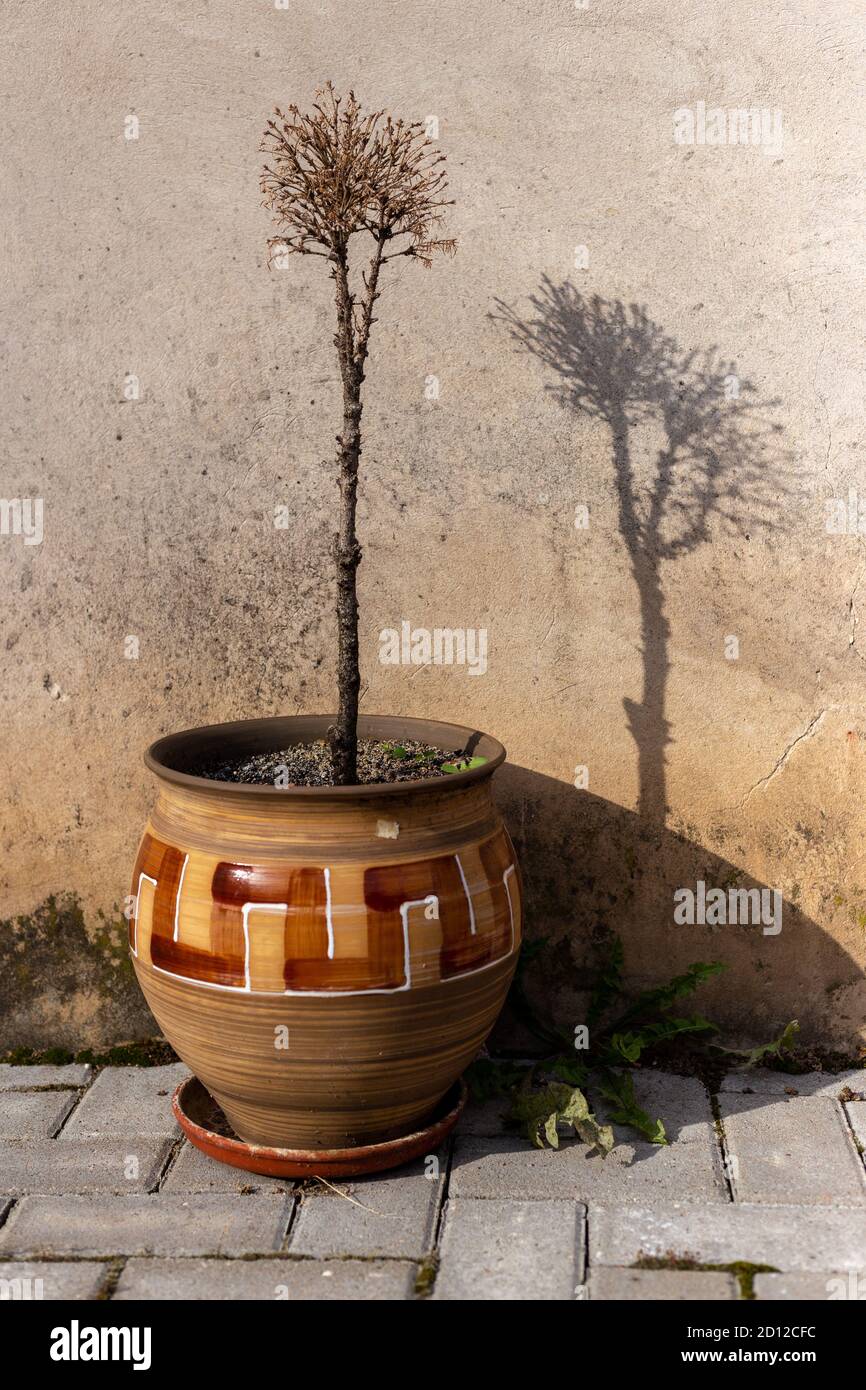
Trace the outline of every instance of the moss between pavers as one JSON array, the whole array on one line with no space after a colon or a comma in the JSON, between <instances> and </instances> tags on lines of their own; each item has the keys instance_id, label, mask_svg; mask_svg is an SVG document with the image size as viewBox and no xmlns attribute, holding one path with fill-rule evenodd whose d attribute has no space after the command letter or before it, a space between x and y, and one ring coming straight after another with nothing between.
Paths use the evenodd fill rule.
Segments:
<instances>
[{"instance_id":1,"label":"moss between pavers","mask_svg":"<svg viewBox=\"0 0 866 1390\"><path fill-rule=\"evenodd\" d=\"M422 1299L429 1298L432 1294L439 1268L440 1258L437 1252L429 1255L422 1261L417 1270L414 1287L415 1297Z\"/></svg>"},{"instance_id":2,"label":"moss between pavers","mask_svg":"<svg viewBox=\"0 0 866 1390\"><path fill-rule=\"evenodd\" d=\"M109 1261L99 1289L95 1296L96 1301L110 1301L119 1282L127 1261L127 1257L116 1257Z\"/></svg>"},{"instance_id":3,"label":"moss between pavers","mask_svg":"<svg viewBox=\"0 0 866 1390\"><path fill-rule=\"evenodd\" d=\"M780 1272L776 1267L743 1261L734 1261L722 1264L701 1262L691 1255L679 1255L669 1251L664 1257L640 1256L634 1263L632 1268L646 1270L669 1270L695 1272L723 1272L732 1274L737 1279L740 1299L755 1300L754 1283L755 1276L760 1273L776 1273Z\"/></svg>"}]
</instances>

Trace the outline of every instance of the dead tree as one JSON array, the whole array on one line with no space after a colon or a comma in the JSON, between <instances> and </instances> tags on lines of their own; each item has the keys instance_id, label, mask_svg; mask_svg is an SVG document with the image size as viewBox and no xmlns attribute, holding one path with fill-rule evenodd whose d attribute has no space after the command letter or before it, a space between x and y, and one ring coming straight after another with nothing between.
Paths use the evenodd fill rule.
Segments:
<instances>
[{"instance_id":1,"label":"dead tree","mask_svg":"<svg viewBox=\"0 0 866 1390\"><path fill-rule=\"evenodd\" d=\"M268 121L261 148L270 157L260 177L265 206L272 211L280 233L269 241L269 265L276 250L326 258L335 284L336 346L342 385L343 421L336 448L341 515L334 545L338 639L338 715L329 732L335 784L357 782L357 721L360 683L356 570L363 555L355 532L359 465L362 448L362 387L383 266L400 256L412 257L428 269L436 252L454 253L456 242L433 237L446 205L444 157L427 137L421 123L407 123L383 111L364 112L351 92L342 99L328 82L307 115L293 104ZM368 236L372 242L370 259L357 284L350 257L350 242L354 236Z\"/></svg>"}]
</instances>

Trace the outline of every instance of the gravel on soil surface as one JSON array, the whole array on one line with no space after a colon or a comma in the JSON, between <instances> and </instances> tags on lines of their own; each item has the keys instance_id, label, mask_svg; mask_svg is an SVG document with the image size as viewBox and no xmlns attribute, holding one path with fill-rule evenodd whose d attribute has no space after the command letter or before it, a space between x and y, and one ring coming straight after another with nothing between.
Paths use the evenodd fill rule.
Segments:
<instances>
[{"instance_id":1,"label":"gravel on soil surface","mask_svg":"<svg viewBox=\"0 0 866 1390\"><path fill-rule=\"evenodd\" d=\"M188 769L192 774L226 782L273 785L277 787L333 785L332 764L329 745L323 740L310 744L301 744L275 751L251 755L241 759L229 758ZM358 784L395 783L449 775L443 768L461 760L460 751L445 750L411 740L398 743L360 738L358 745Z\"/></svg>"}]
</instances>

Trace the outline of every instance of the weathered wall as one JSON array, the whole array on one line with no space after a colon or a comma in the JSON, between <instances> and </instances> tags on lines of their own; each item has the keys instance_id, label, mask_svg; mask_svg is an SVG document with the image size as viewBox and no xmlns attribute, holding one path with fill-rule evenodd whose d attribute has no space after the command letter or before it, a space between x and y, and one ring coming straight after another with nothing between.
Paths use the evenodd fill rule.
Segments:
<instances>
[{"instance_id":1,"label":"weathered wall","mask_svg":"<svg viewBox=\"0 0 866 1390\"><path fill-rule=\"evenodd\" d=\"M321 262L296 259L269 274L257 184L259 131L275 102L306 101L325 77L415 118L436 117L449 163L459 255L428 273L406 261L388 277L369 374L362 528L364 708L461 720L501 736L514 764L501 777L502 798L528 873L531 931L553 938L534 974L534 990L568 1018L602 938L619 930L634 983L660 978L693 959L720 956L731 966L704 1000L743 1039L798 1015L814 1041L849 1049L863 1029L866 868L864 861L863 534L826 531L826 499L866 492L862 458L863 17L857 0L696 5L689 0L538 0L534 3L298 0L212 0L193 7L7 1L4 25L2 496L45 499L42 544L0 535L6 659L3 672L2 1043L103 1042L150 1028L112 943L150 793L140 751L158 733L197 722L331 707L333 639L326 554L336 496L329 462L339 407L329 288ZM773 887L785 896L783 928L674 926L673 891L698 881ZM401 623L488 629L488 672L380 665L378 631ZM701 103L781 112L782 145L675 144L674 111ZM128 373L140 379L140 399L123 399ZM277 506L289 506L288 529L273 526Z\"/></svg>"}]
</instances>

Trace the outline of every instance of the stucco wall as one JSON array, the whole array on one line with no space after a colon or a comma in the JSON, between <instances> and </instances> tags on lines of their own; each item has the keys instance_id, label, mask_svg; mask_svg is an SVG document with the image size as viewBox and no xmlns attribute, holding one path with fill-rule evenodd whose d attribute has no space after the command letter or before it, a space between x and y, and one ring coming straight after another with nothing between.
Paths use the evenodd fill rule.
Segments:
<instances>
[{"instance_id":1,"label":"stucco wall","mask_svg":"<svg viewBox=\"0 0 866 1390\"><path fill-rule=\"evenodd\" d=\"M619 930L634 984L662 978L694 959L720 957L731 966L701 1001L744 1040L797 1016L814 1042L851 1049L863 1027L866 887L863 844L865 544L856 517L828 532L827 499L866 496L863 472L863 18L858 0L687 1L541 0L520 6L476 0L320 0L205 0L193 6L7 0L4 11L2 496L44 500L43 541L0 535L3 616L3 1043L102 1042L150 1030L116 943L134 850L152 792L140 752L160 732L217 719L331 708L333 631L327 553L336 497L330 457L339 411L329 285L321 262L292 258L286 270L266 270L267 214L258 206L259 132L275 102L307 102L324 78L413 118L435 117L448 160L459 254L428 273L408 262L391 269L368 371L361 572L364 708L472 723L502 738L511 753L500 792L527 873L531 933L552 938L533 974L533 992L568 1021L602 939ZM488 630L488 670L381 665L378 633L401 624ZM675 925L674 891L698 883L768 887L784 895L783 927ZM783 135L756 145L674 142L674 112L700 104L780 113Z\"/></svg>"}]
</instances>

